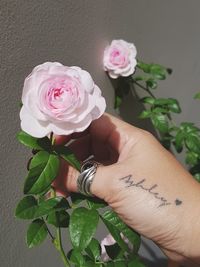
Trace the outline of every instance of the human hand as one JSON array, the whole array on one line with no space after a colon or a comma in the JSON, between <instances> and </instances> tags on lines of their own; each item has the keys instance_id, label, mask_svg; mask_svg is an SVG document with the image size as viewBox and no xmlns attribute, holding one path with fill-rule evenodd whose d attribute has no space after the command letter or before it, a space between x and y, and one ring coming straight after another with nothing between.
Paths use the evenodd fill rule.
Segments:
<instances>
[{"instance_id":1,"label":"human hand","mask_svg":"<svg viewBox=\"0 0 200 267\"><path fill-rule=\"evenodd\" d=\"M67 137L57 137L57 143L62 143L67 141L71 138L77 138L70 146L81 162L89 156L93 154L95 160L102 164L98 169L91 187L91 192L98 197L106 201L122 219L125 223L143 235L155 241L168 256L176 261L190 258L198 263L200 260L200 252L199 245L200 239L197 235L200 226L199 217L200 208L198 204L200 200L200 186L193 178L178 162L168 151L164 149L154 137L147 132L132 126L108 114L104 114L101 118L93 122L85 133L80 134ZM57 192L66 195L70 192L77 192L77 183L78 172L62 161L60 172L58 177L54 183L54 186Z\"/></svg>"}]
</instances>

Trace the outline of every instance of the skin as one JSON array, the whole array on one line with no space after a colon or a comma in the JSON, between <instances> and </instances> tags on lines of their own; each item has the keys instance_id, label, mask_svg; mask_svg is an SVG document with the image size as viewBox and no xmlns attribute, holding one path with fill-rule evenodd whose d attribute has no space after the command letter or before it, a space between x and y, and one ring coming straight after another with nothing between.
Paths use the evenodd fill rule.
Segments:
<instances>
[{"instance_id":1,"label":"skin","mask_svg":"<svg viewBox=\"0 0 200 267\"><path fill-rule=\"evenodd\" d=\"M91 192L96 196L106 201L115 211L125 223L143 235L157 243L158 245L169 258L174 261L171 266L177 266L176 262L180 262L186 266L200 266L200 185L168 151L162 147L158 141L148 132L132 126L108 114L104 114L100 119L94 121L86 132L77 135L56 137L57 144L65 143L72 139L71 148L81 161L86 159L89 155L94 155L95 160L103 164L99 166L91 187ZM79 174L76 170L66 164L66 162L62 161L60 172L54 184L57 193L65 196L72 192L77 192L76 180Z\"/></svg>"}]
</instances>

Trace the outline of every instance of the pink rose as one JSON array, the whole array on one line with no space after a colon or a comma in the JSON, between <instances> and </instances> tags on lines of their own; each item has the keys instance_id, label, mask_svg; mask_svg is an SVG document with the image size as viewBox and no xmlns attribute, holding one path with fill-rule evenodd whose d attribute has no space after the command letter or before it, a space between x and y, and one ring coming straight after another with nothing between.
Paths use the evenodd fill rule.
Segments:
<instances>
[{"instance_id":1,"label":"pink rose","mask_svg":"<svg viewBox=\"0 0 200 267\"><path fill-rule=\"evenodd\" d=\"M137 64L136 57L137 51L135 46L131 43L129 43L123 40L113 40L109 46L105 48L103 62L105 71L108 71L109 76L112 78L119 78L117 77L122 76L126 77L134 73L135 69L135 67Z\"/></svg>"},{"instance_id":2,"label":"pink rose","mask_svg":"<svg viewBox=\"0 0 200 267\"><path fill-rule=\"evenodd\" d=\"M101 95L101 91L95 83L88 72L78 67L68 67L56 62L46 62L46 63L36 66L25 80L22 97L22 101L23 105L20 112L21 126L22 130L35 137L43 137L52 132L58 135L68 135L74 132L80 132L86 129L94 119L99 118L105 110L106 105L105 100Z\"/></svg>"},{"instance_id":3,"label":"pink rose","mask_svg":"<svg viewBox=\"0 0 200 267\"><path fill-rule=\"evenodd\" d=\"M101 242L101 258L103 262L106 262L110 260L110 258L107 253L105 247L106 246L110 246L115 244L116 242L114 238L113 238L111 234L108 234Z\"/></svg>"}]
</instances>

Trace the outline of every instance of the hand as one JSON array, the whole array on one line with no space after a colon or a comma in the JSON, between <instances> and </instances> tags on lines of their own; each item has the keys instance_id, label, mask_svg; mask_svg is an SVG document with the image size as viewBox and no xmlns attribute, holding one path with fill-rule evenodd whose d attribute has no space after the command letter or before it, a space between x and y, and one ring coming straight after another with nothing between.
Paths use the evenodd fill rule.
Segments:
<instances>
[{"instance_id":1,"label":"hand","mask_svg":"<svg viewBox=\"0 0 200 267\"><path fill-rule=\"evenodd\" d=\"M79 134L79 139L76 134L69 137L57 137L57 143L67 142L70 138L78 138L71 144L71 148L80 160L85 160L89 155L94 155L96 161L100 162L103 166L99 166L91 187L91 192L98 197L105 200L118 214L125 223L140 233L156 242L161 248L171 259L184 261L189 258L197 262L200 262L200 237L198 236L200 227L199 215L200 213L200 186L193 178L168 151L164 149L154 137L149 133L126 123L110 115L106 114L99 119L93 122L86 133ZM68 165L63 161L61 167L60 173L54 184L54 186L58 192L65 195L69 192L76 192L77 188L76 184L78 172Z\"/></svg>"}]
</instances>

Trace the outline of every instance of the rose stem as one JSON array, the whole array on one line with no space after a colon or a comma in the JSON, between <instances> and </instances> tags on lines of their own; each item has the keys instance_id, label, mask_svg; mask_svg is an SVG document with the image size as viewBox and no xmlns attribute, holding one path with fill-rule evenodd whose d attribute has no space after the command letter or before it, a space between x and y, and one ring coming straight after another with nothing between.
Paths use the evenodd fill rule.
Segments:
<instances>
[{"instance_id":1,"label":"rose stem","mask_svg":"<svg viewBox=\"0 0 200 267\"><path fill-rule=\"evenodd\" d=\"M63 248L61 234L61 230L59 226L56 229L56 238L53 238L52 240L55 247L60 253L62 259L64 264L66 267L70 267L69 261L68 260L66 256ZM55 140L53 134L53 132L51 132L50 137L51 144L53 145ZM54 189L52 187L52 192L54 197L56 197L56 193ZM53 236L51 234L50 231L48 231L51 237ZM58 223L59 225L59 222Z\"/></svg>"}]
</instances>

